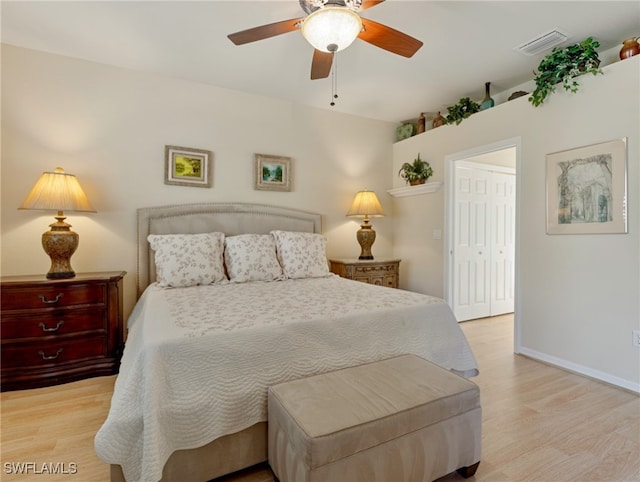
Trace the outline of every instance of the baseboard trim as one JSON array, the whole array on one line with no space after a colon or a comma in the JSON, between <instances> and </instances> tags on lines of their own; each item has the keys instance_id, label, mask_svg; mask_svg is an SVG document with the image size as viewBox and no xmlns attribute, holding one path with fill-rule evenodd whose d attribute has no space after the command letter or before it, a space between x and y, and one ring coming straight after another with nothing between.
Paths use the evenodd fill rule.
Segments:
<instances>
[{"instance_id":1,"label":"baseboard trim","mask_svg":"<svg viewBox=\"0 0 640 482\"><path fill-rule=\"evenodd\" d=\"M636 394L640 394L640 384L614 376L610 374L603 372L578 364L521 346L517 353L528 357L557 367L565 370L621 388Z\"/></svg>"}]
</instances>

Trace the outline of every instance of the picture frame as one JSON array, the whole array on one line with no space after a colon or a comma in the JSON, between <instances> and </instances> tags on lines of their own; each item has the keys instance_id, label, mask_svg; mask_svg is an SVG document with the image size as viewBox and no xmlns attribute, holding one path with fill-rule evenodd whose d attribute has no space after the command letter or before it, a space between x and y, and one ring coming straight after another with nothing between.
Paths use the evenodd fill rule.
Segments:
<instances>
[{"instance_id":1,"label":"picture frame","mask_svg":"<svg viewBox=\"0 0 640 482\"><path fill-rule=\"evenodd\" d=\"M291 191L292 168L292 161L290 157L277 156L262 154L254 154L254 190L281 191Z\"/></svg>"},{"instance_id":2,"label":"picture frame","mask_svg":"<svg viewBox=\"0 0 640 482\"><path fill-rule=\"evenodd\" d=\"M627 215L626 208L627 186L627 137L549 154L546 157L547 234L620 234L627 233Z\"/></svg>"},{"instance_id":3,"label":"picture frame","mask_svg":"<svg viewBox=\"0 0 640 482\"><path fill-rule=\"evenodd\" d=\"M203 187L208 188L212 186L212 176L211 172L212 162L212 152L207 150L167 145L165 147L165 184L196 187Z\"/></svg>"}]
</instances>

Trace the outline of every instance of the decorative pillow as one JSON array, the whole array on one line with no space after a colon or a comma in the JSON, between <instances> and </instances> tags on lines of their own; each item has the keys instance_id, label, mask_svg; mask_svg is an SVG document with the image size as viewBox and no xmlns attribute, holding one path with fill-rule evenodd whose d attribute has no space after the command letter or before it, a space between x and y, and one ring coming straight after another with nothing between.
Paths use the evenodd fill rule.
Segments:
<instances>
[{"instance_id":1,"label":"decorative pillow","mask_svg":"<svg viewBox=\"0 0 640 482\"><path fill-rule=\"evenodd\" d=\"M224 233L214 232L215 233L191 234L148 235L150 246L155 252L155 260L158 285L162 287L183 287L199 285L204 285L226 280L223 263Z\"/></svg>"},{"instance_id":2,"label":"decorative pillow","mask_svg":"<svg viewBox=\"0 0 640 482\"><path fill-rule=\"evenodd\" d=\"M284 274L287 278L305 278L324 277L330 275L326 255L326 238L320 234L300 232L280 231L271 231L276 243L278 260L282 266Z\"/></svg>"},{"instance_id":3,"label":"decorative pillow","mask_svg":"<svg viewBox=\"0 0 640 482\"><path fill-rule=\"evenodd\" d=\"M227 273L231 282L264 281L271 281L284 279L282 269L276 256L276 245L272 235L248 234L226 237L224 257Z\"/></svg>"}]
</instances>

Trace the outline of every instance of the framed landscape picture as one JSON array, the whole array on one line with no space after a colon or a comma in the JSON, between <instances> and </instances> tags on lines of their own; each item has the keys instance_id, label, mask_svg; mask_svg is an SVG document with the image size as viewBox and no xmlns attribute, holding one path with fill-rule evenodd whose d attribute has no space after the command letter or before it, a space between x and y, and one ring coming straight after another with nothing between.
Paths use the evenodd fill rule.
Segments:
<instances>
[{"instance_id":1,"label":"framed landscape picture","mask_svg":"<svg viewBox=\"0 0 640 482\"><path fill-rule=\"evenodd\" d=\"M211 167L212 161L212 152L207 150L189 148L167 145L165 148L165 184L199 187L211 187L212 183Z\"/></svg>"},{"instance_id":2,"label":"framed landscape picture","mask_svg":"<svg viewBox=\"0 0 640 482\"><path fill-rule=\"evenodd\" d=\"M623 138L550 154L546 155L547 227L547 234L614 234L627 232L626 192L627 180L627 138Z\"/></svg>"},{"instance_id":3,"label":"framed landscape picture","mask_svg":"<svg viewBox=\"0 0 640 482\"><path fill-rule=\"evenodd\" d=\"M283 191L291 191L291 158L285 157L261 154L254 154L255 163L254 172L255 184L254 188L257 190Z\"/></svg>"}]
</instances>

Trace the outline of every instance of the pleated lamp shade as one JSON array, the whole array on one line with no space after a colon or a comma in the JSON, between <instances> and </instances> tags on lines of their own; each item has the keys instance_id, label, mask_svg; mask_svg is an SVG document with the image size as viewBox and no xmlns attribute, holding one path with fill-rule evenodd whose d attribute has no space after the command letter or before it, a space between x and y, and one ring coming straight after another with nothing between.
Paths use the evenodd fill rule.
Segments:
<instances>
[{"instance_id":1,"label":"pleated lamp shade","mask_svg":"<svg viewBox=\"0 0 640 482\"><path fill-rule=\"evenodd\" d=\"M364 217L366 220L369 217L383 217L384 213L383 209L374 191L363 190L363 191L358 192L347 214L350 217Z\"/></svg>"},{"instance_id":2,"label":"pleated lamp shade","mask_svg":"<svg viewBox=\"0 0 640 482\"><path fill-rule=\"evenodd\" d=\"M81 187L75 175L66 173L59 167L53 172L44 172L40 177L28 195L19 208L20 209L66 211L89 212L96 212L89 201Z\"/></svg>"}]
</instances>

